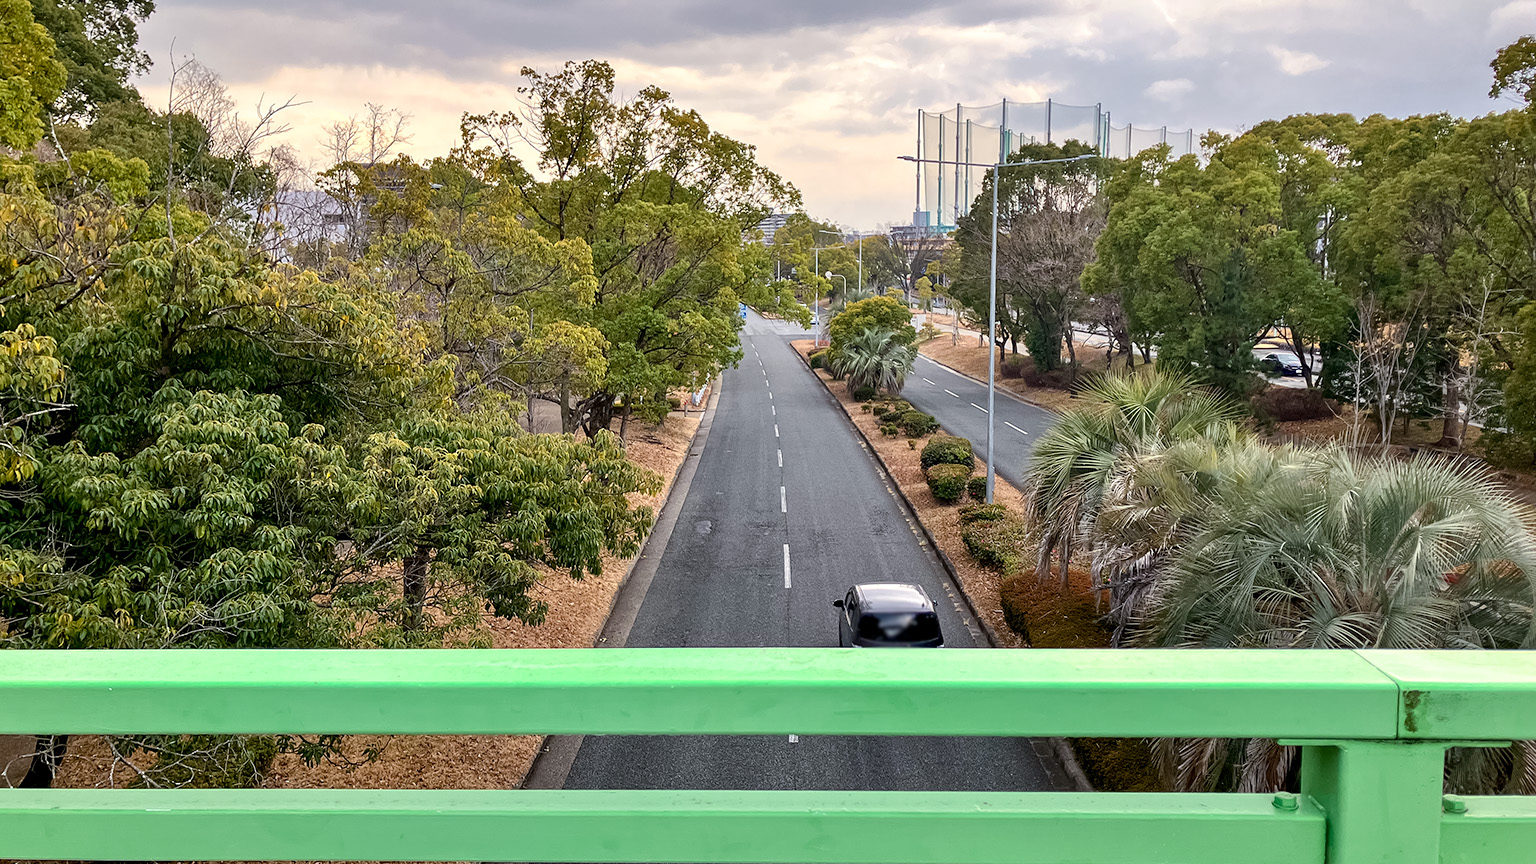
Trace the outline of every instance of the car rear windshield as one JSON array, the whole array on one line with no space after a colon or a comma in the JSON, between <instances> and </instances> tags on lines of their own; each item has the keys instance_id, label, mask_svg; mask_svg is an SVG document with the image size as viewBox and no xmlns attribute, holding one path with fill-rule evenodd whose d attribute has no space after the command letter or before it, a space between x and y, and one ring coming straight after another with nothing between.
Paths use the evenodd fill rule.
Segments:
<instances>
[{"instance_id":1,"label":"car rear windshield","mask_svg":"<svg viewBox=\"0 0 1536 864\"><path fill-rule=\"evenodd\" d=\"M915 642L931 640L940 637L938 618L934 612L891 612L887 613L866 613L860 617L859 636L864 639L889 642Z\"/></svg>"}]
</instances>

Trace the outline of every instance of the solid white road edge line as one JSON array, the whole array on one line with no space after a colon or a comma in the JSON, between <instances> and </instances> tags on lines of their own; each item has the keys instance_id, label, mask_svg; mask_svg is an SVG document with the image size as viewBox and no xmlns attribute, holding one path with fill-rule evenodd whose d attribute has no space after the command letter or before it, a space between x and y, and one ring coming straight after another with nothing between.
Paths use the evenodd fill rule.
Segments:
<instances>
[{"instance_id":1,"label":"solid white road edge line","mask_svg":"<svg viewBox=\"0 0 1536 864\"><path fill-rule=\"evenodd\" d=\"M790 557L789 544L783 544L784 564L784 584L785 588L791 588L791 580Z\"/></svg>"}]
</instances>

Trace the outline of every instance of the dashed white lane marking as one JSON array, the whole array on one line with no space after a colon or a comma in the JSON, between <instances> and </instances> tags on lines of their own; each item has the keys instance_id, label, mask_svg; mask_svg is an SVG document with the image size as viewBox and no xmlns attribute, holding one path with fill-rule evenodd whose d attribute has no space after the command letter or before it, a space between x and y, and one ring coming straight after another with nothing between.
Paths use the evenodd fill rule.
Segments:
<instances>
[{"instance_id":1,"label":"dashed white lane marking","mask_svg":"<svg viewBox=\"0 0 1536 864\"><path fill-rule=\"evenodd\" d=\"M789 743L799 743L799 736L791 733L788 737Z\"/></svg>"},{"instance_id":2,"label":"dashed white lane marking","mask_svg":"<svg viewBox=\"0 0 1536 864\"><path fill-rule=\"evenodd\" d=\"M972 402L971 405L984 413L988 413L986 408L976 404L977 403Z\"/></svg>"},{"instance_id":3,"label":"dashed white lane marking","mask_svg":"<svg viewBox=\"0 0 1536 864\"><path fill-rule=\"evenodd\" d=\"M958 394L945 388L945 392L952 396L956 398L960 398Z\"/></svg>"},{"instance_id":4,"label":"dashed white lane marking","mask_svg":"<svg viewBox=\"0 0 1536 864\"><path fill-rule=\"evenodd\" d=\"M778 467L783 468L783 462L782 451L781 449L777 451L778 455Z\"/></svg>"},{"instance_id":5,"label":"dashed white lane marking","mask_svg":"<svg viewBox=\"0 0 1536 864\"><path fill-rule=\"evenodd\" d=\"M770 390L768 393L768 398L769 398L771 402L773 399L773 395Z\"/></svg>"},{"instance_id":6,"label":"dashed white lane marking","mask_svg":"<svg viewBox=\"0 0 1536 864\"><path fill-rule=\"evenodd\" d=\"M922 380L931 385L937 386L935 382L923 376Z\"/></svg>"},{"instance_id":7,"label":"dashed white lane marking","mask_svg":"<svg viewBox=\"0 0 1536 864\"><path fill-rule=\"evenodd\" d=\"M791 576L790 557L789 544L783 544L784 566L784 584L785 588L791 588Z\"/></svg>"},{"instance_id":8,"label":"dashed white lane marking","mask_svg":"<svg viewBox=\"0 0 1536 864\"><path fill-rule=\"evenodd\" d=\"M780 437L778 424L774 424L775 436L776 438Z\"/></svg>"},{"instance_id":9,"label":"dashed white lane marking","mask_svg":"<svg viewBox=\"0 0 1536 864\"><path fill-rule=\"evenodd\" d=\"M776 416L776 406L770 406L773 417L774 416Z\"/></svg>"},{"instance_id":10,"label":"dashed white lane marking","mask_svg":"<svg viewBox=\"0 0 1536 864\"><path fill-rule=\"evenodd\" d=\"M781 513L787 513L787 496L785 487L781 485Z\"/></svg>"},{"instance_id":11,"label":"dashed white lane marking","mask_svg":"<svg viewBox=\"0 0 1536 864\"><path fill-rule=\"evenodd\" d=\"M1011 423L1012 422L1005 421L1005 425L1006 425L1018 432L1025 435L1029 434L1027 431L1020 428Z\"/></svg>"}]
</instances>

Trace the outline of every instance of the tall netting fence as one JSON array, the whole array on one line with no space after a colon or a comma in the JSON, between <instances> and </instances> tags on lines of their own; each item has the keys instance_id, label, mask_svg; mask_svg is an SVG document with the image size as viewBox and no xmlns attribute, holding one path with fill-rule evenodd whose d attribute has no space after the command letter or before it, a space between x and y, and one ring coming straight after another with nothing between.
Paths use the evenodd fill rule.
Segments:
<instances>
[{"instance_id":1,"label":"tall netting fence","mask_svg":"<svg viewBox=\"0 0 1536 864\"><path fill-rule=\"evenodd\" d=\"M1023 103L1004 100L989 106L962 106L939 112L919 111L917 149L920 160L917 167L917 199L913 222L947 230L968 211L982 187L987 168L1028 143L1062 143L1072 140L1090 144L1107 156L1123 159L1150 147L1168 143L1175 157L1194 152L1195 140L1193 129L1174 130L1163 127L1116 126L1111 123L1111 115L1099 105L1070 105L1052 101Z\"/></svg>"}]
</instances>

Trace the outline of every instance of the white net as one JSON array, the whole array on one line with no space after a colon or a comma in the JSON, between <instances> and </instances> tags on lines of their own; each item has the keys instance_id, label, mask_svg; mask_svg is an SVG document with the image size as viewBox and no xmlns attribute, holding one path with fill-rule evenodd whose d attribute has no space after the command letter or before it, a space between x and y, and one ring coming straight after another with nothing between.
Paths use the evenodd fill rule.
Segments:
<instances>
[{"instance_id":1,"label":"white net","mask_svg":"<svg viewBox=\"0 0 1536 864\"><path fill-rule=\"evenodd\" d=\"M914 222L944 229L953 227L959 217L965 215L980 192L988 167L1029 143L1062 143L1073 140L1089 144L1110 157L1125 158L1150 147L1168 143L1175 157L1194 152L1194 131L1156 127L1114 126L1101 105L1070 105L1051 101L1025 103L1006 101L984 106L958 106L941 112L918 111L918 162Z\"/></svg>"}]
</instances>

